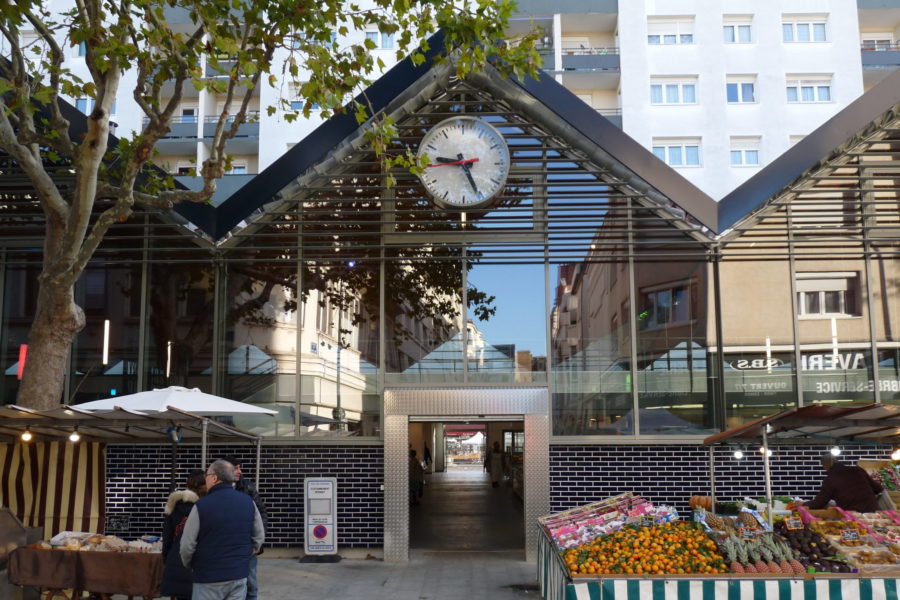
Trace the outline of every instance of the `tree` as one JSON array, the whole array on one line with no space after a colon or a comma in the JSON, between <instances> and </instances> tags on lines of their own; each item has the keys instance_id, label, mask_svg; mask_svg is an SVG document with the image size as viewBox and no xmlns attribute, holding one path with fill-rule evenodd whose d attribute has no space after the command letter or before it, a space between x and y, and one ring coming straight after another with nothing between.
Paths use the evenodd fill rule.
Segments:
<instances>
[{"instance_id":1,"label":"tree","mask_svg":"<svg viewBox=\"0 0 900 600\"><path fill-rule=\"evenodd\" d=\"M344 43L349 31L373 30L395 35L398 57L413 53L414 60L422 62L428 36L441 29L445 34L442 55L458 49L456 66L461 77L490 61L505 74L533 75L537 59L533 35L524 36L515 44L503 43L503 31L513 8L511 0L463 0L454 4L422 0L369 0L369 4L331 0L76 0L68 10L53 12L51 0L23 0L0 5L0 26L7 60L0 60L0 147L33 184L33 197L45 215L45 234L38 296L29 338L29 357L17 400L20 405L43 409L55 407L62 395L68 350L76 334L85 326L85 315L74 299L74 287L112 223L128 218L137 205L169 208L177 202L208 202L230 162L224 146L246 120L252 91L259 85L298 85L305 117L318 104L326 115L352 109L360 122L374 117L365 102L345 103L370 83L382 62L372 56L373 40ZM197 169L205 185L197 192L175 189L172 181L150 167L156 143L169 131L172 118L189 86L214 92L224 98L209 155ZM143 130L127 134L110 147L110 114L124 75L131 69L137 80L130 94L145 115ZM388 152L393 123L382 117L368 134L385 167L419 168L411 154ZM74 128L59 105L60 98L90 98L93 102L83 135L73 135ZM80 77L64 59L74 46L84 57L88 75ZM74 184L63 187L54 175L62 167L74 172ZM188 17L175 26L168 17L177 12ZM301 86L298 78L303 68L310 76ZM280 107L266 107L271 115Z\"/></svg>"}]
</instances>

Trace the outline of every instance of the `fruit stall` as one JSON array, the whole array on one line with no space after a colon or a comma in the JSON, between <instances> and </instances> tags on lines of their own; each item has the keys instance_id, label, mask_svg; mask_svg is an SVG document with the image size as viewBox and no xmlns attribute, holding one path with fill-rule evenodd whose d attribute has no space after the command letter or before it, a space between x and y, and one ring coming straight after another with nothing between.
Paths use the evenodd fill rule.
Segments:
<instances>
[{"instance_id":1,"label":"fruit stall","mask_svg":"<svg viewBox=\"0 0 900 600\"><path fill-rule=\"evenodd\" d=\"M691 514L679 514L674 508L652 503L636 495L628 493L539 519L538 575L542 596L548 600L668 600L694 598L740 600L827 600L900 598L900 512L891 510L863 514L834 508L817 511L800 508L794 513L772 495L766 463L766 496L762 501L716 502L715 497L691 497ZM899 408L876 405L845 408L810 405L762 419L708 439L709 443L762 437L764 451L773 436L800 437L813 431L839 439L854 438L887 442L876 432L896 429ZM867 466L871 476L900 492L900 475L891 462Z\"/></svg>"}]
</instances>

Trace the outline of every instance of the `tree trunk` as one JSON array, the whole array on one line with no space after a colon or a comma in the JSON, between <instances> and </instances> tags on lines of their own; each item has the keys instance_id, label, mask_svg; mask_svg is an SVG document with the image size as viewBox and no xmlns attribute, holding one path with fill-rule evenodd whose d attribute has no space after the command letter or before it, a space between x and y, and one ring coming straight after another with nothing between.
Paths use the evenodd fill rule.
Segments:
<instances>
[{"instance_id":1,"label":"tree trunk","mask_svg":"<svg viewBox=\"0 0 900 600\"><path fill-rule=\"evenodd\" d=\"M85 316L83 310L74 303L74 288L49 285L41 278L35 317L29 334L27 358L22 382L17 395L17 404L40 410L57 408L62 401L70 348L76 334L85 327Z\"/></svg>"}]
</instances>

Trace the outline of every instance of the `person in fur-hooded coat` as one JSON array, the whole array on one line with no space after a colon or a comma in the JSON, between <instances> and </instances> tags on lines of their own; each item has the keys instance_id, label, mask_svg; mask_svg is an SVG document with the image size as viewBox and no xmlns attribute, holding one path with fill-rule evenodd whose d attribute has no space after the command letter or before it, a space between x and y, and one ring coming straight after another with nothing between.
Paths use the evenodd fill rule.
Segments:
<instances>
[{"instance_id":1,"label":"person in fur-hooded coat","mask_svg":"<svg viewBox=\"0 0 900 600\"><path fill-rule=\"evenodd\" d=\"M162 554L164 562L164 571L160 591L161 596L170 596L179 600L191 599L193 584L191 570L183 565L179 551L183 527L194 505L206 492L205 486L204 469L195 469L188 475L187 489L174 491L169 496L164 513Z\"/></svg>"}]
</instances>

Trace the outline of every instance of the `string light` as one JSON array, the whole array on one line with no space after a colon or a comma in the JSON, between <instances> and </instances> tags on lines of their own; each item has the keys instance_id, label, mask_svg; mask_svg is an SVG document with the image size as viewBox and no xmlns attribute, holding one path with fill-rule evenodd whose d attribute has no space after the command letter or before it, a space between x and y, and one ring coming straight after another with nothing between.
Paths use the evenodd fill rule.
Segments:
<instances>
[{"instance_id":1,"label":"string light","mask_svg":"<svg viewBox=\"0 0 900 600\"><path fill-rule=\"evenodd\" d=\"M773 451L770 449L767 450L766 448L761 446L759 449L760 454L765 454L769 457L773 456Z\"/></svg>"},{"instance_id":2,"label":"string light","mask_svg":"<svg viewBox=\"0 0 900 600\"><path fill-rule=\"evenodd\" d=\"M831 447L830 452L835 457L840 455L841 454L841 450L838 446L835 446Z\"/></svg>"},{"instance_id":3,"label":"string light","mask_svg":"<svg viewBox=\"0 0 900 600\"><path fill-rule=\"evenodd\" d=\"M69 440L74 443L79 441L81 436L79 434L77 425L76 425L72 433L69 437Z\"/></svg>"},{"instance_id":4,"label":"string light","mask_svg":"<svg viewBox=\"0 0 900 600\"><path fill-rule=\"evenodd\" d=\"M27 427L26 429L21 435L21 440L25 442L28 442L32 440L33 436L29 429Z\"/></svg>"},{"instance_id":5,"label":"string light","mask_svg":"<svg viewBox=\"0 0 900 600\"><path fill-rule=\"evenodd\" d=\"M891 459L900 461L900 447L895 447L891 455Z\"/></svg>"},{"instance_id":6,"label":"string light","mask_svg":"<svg viewBox=\"0 0 900 600\"><path fill-rule=\"evenodd\" d=\"M733 455L735 459L739 460L743 458L744 456L744 452L740 449L738 449L734 451Z\"/></svg>"}]
</instances>

